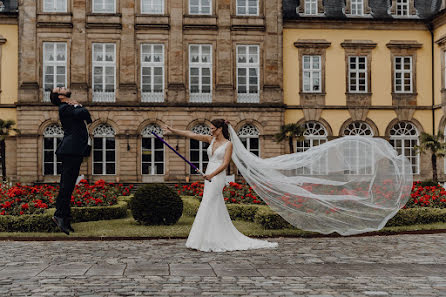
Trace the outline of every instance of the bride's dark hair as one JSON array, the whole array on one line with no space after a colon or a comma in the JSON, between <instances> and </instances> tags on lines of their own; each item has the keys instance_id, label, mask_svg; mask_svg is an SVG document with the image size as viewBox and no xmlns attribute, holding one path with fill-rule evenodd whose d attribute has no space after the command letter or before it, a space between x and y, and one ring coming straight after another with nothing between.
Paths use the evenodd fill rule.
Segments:
<instances>
[{"instance_id":1,"label":"bride's dark hair","mask_svg":"<svg viewBox=\"0 0 446 297\"><path fill-rule=\"evenodd\" d=\"M224 137L228 140L230 140L229 132L228 129L228 125L224 119L215 119L211 121L212 125L214 125L218 130L218 128L222 128L222 132Z\"/></svg>"}]
</instances>

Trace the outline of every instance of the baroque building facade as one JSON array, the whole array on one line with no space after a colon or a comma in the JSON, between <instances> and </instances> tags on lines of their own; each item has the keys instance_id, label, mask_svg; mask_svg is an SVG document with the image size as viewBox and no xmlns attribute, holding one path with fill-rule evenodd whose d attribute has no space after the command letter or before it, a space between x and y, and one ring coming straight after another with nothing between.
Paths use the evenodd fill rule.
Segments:
<instances>
[{"instance_id":1,"label":"baroque building facade","mask_svg":"<svg viewBox=\"0 0 446 297\"><path fill-rule=\"evenodd\" d=\"M282 145L274 142L273 137L283 122L284 110L282 88L282 1L243 0L21 0L19 8L19 62L17 116L20 134L16 139L16 167L13 175L23 182L58 182L60 165L53 153L63 134L58 119L57 109L49 103L49 92L53 87L65 85L73 90L73 98L89 108L94 122L88 128L93 141L92 155L82 164L81 173L91 180L104 179L108 181L133 182L177 182L202 179L192 173L185 163L153 137L152 131L163 134L160 128L163 124L200 133L209 133L210 121L217 118L228 119L251 151L265 158L283 153ZM206 150L207 144L166 135L165 139L200 168L205 169L207 161Z\"/></svg>"},{"instance_id":2,"label":"baroque building facade","mask_svg":"<svg viewBox=\"0 0 446 297\"><path fill-rule=\"evenodd\" d=\"M286 106L285 123L296 122L304 124L307 128L305 140L295 143L299 152L336 137L347 135L360 135L385 138L401 154L410 159L415 180L432 178L430 155L424 154L420 156L415 150L421 132L446 134L445 125L445 72L446 14L441 1L403 0L386 1L372 0L323 1L313 0L290 1L285 0L283 5L284 24L283 38L284 66L284 102ZM441 180L445 180L446 165L443 161L438 163Z\"/></svg>"}]
</instances>

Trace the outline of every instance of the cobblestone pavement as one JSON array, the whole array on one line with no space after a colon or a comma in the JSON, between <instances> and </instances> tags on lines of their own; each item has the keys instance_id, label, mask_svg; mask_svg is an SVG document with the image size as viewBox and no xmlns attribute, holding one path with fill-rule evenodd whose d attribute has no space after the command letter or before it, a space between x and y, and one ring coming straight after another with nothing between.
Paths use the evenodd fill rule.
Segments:
<instances>
[{"instance_id":1,"label":"cobblestone pavement","mask_svg":"<svg viewBox=\"0 0 446 297\"><path fill-rule=\"evenodd\" d=\"M184 240L114 241L66 241L32 242L0 241L0 296L222 296L306 296L317 297L340 296L446 296L446 234L429 235L407 235L371 237L315 238L309 239L295 238L277 239L280 248L273 250L258 250L222 253L204 253L186 249Z\"/></svg>"}]
</instances>

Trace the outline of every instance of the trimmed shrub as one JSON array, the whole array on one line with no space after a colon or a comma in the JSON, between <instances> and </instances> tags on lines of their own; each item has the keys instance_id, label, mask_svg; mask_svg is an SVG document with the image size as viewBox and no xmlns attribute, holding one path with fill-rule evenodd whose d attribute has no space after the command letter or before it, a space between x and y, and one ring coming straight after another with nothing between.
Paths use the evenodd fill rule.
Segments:
<instances>
[{"instance_id":1,"label":"trimmed shrub","mask_svg":"<svg viewBox=\"0 0 446 297\"><path fill-rule=\"evenodd\" d=\"M267 207L263 207L257 211L255 215L254 222L259 224L261 225L266 229L276 229L291 228L295 228L274 211Z\"/></svg>"},{"instance_id":2,"label":"trimmed shrub","mask_svg":"<svg viewBox=\"0 0 446 297\"><path fill-rule=\"evenodd\" d=\"M434 208L430 208L418 208L402 209L392 218L388 221L386 225L387 227L394 226L400 226L420 224L428 224L442 222L446 222L446 209Z\"/></svg>"},{"instance_id":3,"label":"trimmed shrub","mask_svg":"<svg viewBox=\"0 0 446 297\"><path fill-rule=\"evenodd\" d=\"M438 183L433 182L432 180L427 180L429 181L421 181L419 184L420 186L425 187L429 186L429 187L433 186L437 187L441 187L443 186Z\"/></svg>"},{"instance_id":4,"label":"trimmed shrub","mask_svg":"<svg viewBox=\"0 0 446 297\"><path fill-rule=\"evenodd\" d=\"M8 215L0 216L0 232L58 232L59 230L52 220L55 210L54 208L43 211L45 212L41 214L19 215L21 216ZM73 222L79 222L118 219L127 216L127 202L123 198L118 198L118 204L111 206L79 207L72 207L71 210L72 218Z\"/></svg>"},{"instance_id":5,"label":"trimmed shrub","mask_svg":"<svg viewBox=\"0 0 446 297\"><path fill-rule=\"evenodd\" d=\"M196 216L198 209L200 205L200 201L195 198L191 196L184 196L182 197L183 203L183 214L187 216Z\"/></svg>"},{"instance_id":6,"label":"trimmed shrub","mask_svg":"<svg viewBox=\"0 0 446 297\"><path fill-rule=\"evenodd\" d=\"M162 184L148 184L139 188L135 193L133 197L130 201L130 209L135 220L140 223L146 225L172 225L176 223L182 215L183 209L183 201L177 193L166 185Z\"/></svg>"}]
</instances>

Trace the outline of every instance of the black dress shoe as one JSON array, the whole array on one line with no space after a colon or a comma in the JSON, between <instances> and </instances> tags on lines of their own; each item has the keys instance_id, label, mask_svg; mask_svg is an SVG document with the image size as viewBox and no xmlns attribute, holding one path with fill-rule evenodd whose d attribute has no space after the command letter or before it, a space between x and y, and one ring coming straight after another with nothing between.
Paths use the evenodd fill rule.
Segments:
<instances>
[{"instance_id":1,"label":"black dress shoe","mask_svg":"<svg viewBox=\"0 0 446 297\"><path fill-rule=\"evenodd\" d=\"M69 235L69 231L64 222L64 219L56 216L53 216L52 218L53 222L57 225L58 228L66 234Z\"/></svg>"},{"instance_id":2,"label":"black dress shoe","mask_svg":"<svg viewBox=\"0 0 446 297\"><path fill-rule=\"evenodd\" d=\"M71 217L68 217L64 219L64 222L67 229L71 232L75 232L75 231L71 225Z\"/></svg>"}]
</instances>

